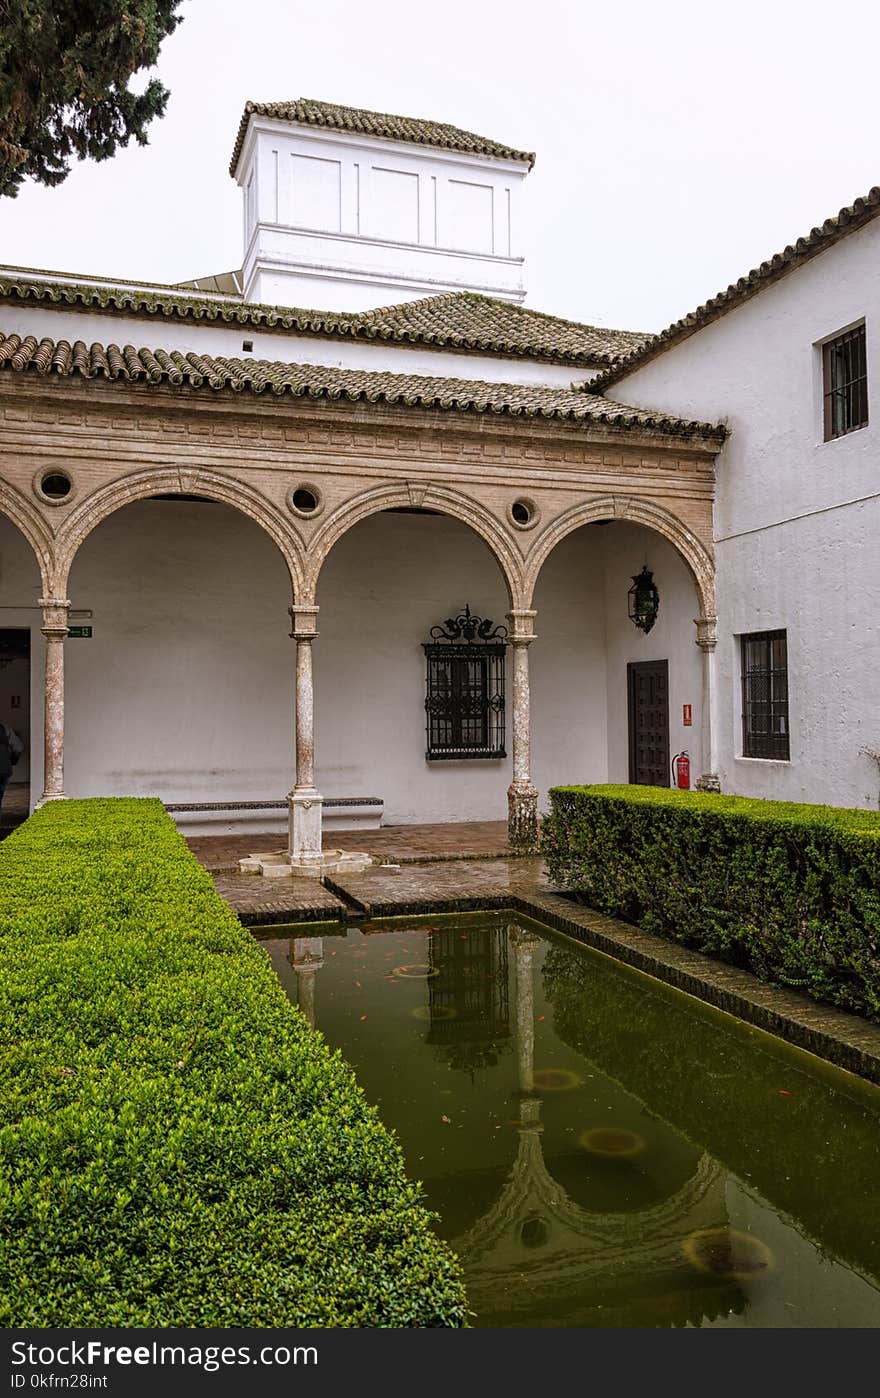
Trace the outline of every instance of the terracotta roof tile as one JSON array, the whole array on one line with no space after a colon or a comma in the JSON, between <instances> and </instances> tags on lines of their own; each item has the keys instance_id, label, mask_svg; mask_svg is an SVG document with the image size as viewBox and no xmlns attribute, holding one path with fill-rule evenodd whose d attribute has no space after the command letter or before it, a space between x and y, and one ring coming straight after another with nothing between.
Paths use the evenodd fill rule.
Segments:
<instances>
[{"instance_id":1,"label":"terracotta roof tile","mask_svg":"<svg viewBox=\"0 0 880 1398\"><path fill-rule=\"evenodd\" d=\"M0 334L0 369L51 376L102 378L116 382L166 383L182 387L365 402L422 408L573 421L625 429L645 429L676 436L697 436L721 443L725 435L724 427L645 412L578 390L375 372L247 359L235 359L129 346L76 343Z\"/></svg>"},{"instance_id":2,"label":"terracotta roof tile","mask_svg":"<svg viewBox=\"0 0 880 1398\"><path fill-rule=\"evenodd\" d=\"M804 236L752 270L745 276L687 315L654 336L644 337L641 346L588 382L586 388L600 392L624 377L630 372L724 315L875 218L880 212L880 187L874 186L865 197L859 198Z\"/></svg>"},{"instance_id":3,"label":"terracotta roof tile","mask_svg":"<svg viewBox=\"0 0 880 1398\"><path fill-rule=\"evenodd\" d=\"M451 150L491 156L526 163L531 167L535 164L535 153L521 151L448 124L427 119L406 117L353 108L309 98L301 98L280 102L247 102L242 115L229 167L230 173L234 178L251 115L258 115L280 120L344 131L351 131L375 137Z\"/></svg>"},{"instance_id":4,"label":"terracotta roof tile","mask_svg":"<svg viewBox=\"0 0 880 1398\"><path fill-rule=\"evenodd\" d=\"M230 323L268 330L327 337L416 344L424 346L590 366L613 364L644 342L647 335L580 324L475 293L450 293L368 311L346 313L250 304L236 297L201 296L165 286L145 290L135 285L105 285L47 280L25 275L0 278L0 302L30 301L63 310L71 307L156 318L174 317L199 322Z\"/></svg>"}]
</instances>

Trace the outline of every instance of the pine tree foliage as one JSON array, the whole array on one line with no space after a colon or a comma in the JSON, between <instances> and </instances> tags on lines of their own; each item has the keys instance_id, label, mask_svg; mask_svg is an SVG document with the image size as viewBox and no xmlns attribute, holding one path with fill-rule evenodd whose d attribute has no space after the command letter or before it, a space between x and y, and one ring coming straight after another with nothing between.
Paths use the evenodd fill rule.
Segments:
<instances>
[{"instance_id":1,"label":"pine tree foliage","mask_svg":"<svg viewBox=\"0 0 880 1398\"><path fill-rule=\"evenodd\" d=\"M162 41L182 20L177 12L183 0L0 0L0 195L15 196L26 178L52 187L66 179L73 158L105 160L134 138L141 145L147 144L147 124L163 114L170 93L157 78L152 78L141 93L128 91L131 75L156 63Z\"/></svg>"}]
</instances>

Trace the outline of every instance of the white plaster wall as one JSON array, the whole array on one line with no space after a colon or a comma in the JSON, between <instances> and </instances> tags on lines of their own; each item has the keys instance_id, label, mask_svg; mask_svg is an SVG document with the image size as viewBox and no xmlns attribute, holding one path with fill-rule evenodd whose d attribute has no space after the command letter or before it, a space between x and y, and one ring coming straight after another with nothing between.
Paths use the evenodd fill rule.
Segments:
<instances>
[{"instance_id":1,"label":"white plaster wall","mask_svg":"<svg viewBox=\"0 0 880 1398\"><path fill-rule=\"evenodd\" d=\"M434 624L470 605L471 610L503 623L510 604L501 572L483 541L463 524L442 516L383 513L356 525L333 549L322 571L318 591L320 637L314 647L317 777L324 795L375 795L385 800L385 824L504 819L512 759L428 762L425 757L425 659L422 646Z\"/></svg>"},{"instance_id":2,"label":"white plaster wall","mask_svg":"<svg viewBox=\"0 0 880 1398\"><path fill-rule=\"evenodd\" d=\"M30 780L32 805L40 795L43 782L43 754L42 745L43 723L43 680L45 665L45 641L40 630L42 615L36 603L41 591L39 570L28 541L9 520L0 514L0 627L29 629L31 650L28 711L26 715L5 708L4 701L10 692L20 693L19 675L19 662L0 673L0 719L8 721L25 743L25 755L14 772L15 782Z\"/></svg>"},{"instance_id":3,"label":"white plaster wall","mask_svg":"<svg viewBox=\"0 0 880 1398\"><path fill-rule=\"evenodd\" d=\"M560 542L545 562L534 593L536 639L530 647L530 683L532 698L532 777L539 790L539 811L547 810L547 788L559 784L599 782L607 780L607 684L603 530L586 527L575 531Z\"/></svg>"},{"instance_id":4,"label":"white plaster wall","mask_svg":"<svg viewBox=\"0 0 880 1398\"><path fill-rule=\"evenodd\" d=\"M503 819L512 761L427 762L424 757L424 658L420 642L428 637L430 626L466 604L501 621L509 605L501 575L483 542L460 523L440 516L381 514L354 527L330 554L318 589L320 638L315 647L316 721L318 778L325 795L374 795L385 799L385 823ZM532 707L532 771L543 810L549 786L562 783L628 780L626 662L635 659L670 659L670 751L691 750L693 781L699 773L700 654L695 644L696 595L689 572L672 547L646 529L615 523L605 527L580 529L561 542L545 564L535 592L537 639L530 648ZM662 597L659 622L647 639L626 618L626 592L645 558L655 569ZM693 704L694 728L681 729L681 703ZM511 679L508 655L508 708Z\"/></svg>"},{"instance_id":5,"label":"white plaster wall","mask_svg":"<svg viewBox=\"0 0 880 1398\"><path fill-rule=\"evenodd\" d=\"M880 770L863 748L880 749L880 635L876 621L880 612L880 497L842 509L806 517L717 545L719 609L723 622L718 649L722 789L756 796L877 809L880 790ZM790 760L786 762L742 757L741 651L738 637L748 632L785 627L788 640Z\"/></svg>"},{"instance_id":6,"label":"white plaster wall","mask_svg":"<svg viewBox=\"0 0 880 1398\"><path fill-rule=\"evenodd\" d=\"M292 783L293 755L294 644L289 638L289 579L281 555L260 528L226 506L195 502L147 501L127 506L102 523L84 543L71 571L69 594L74 608L92 608L93 639L66 641L66 700L65 789L69 796L152 794L169 801L284 798Z\"/></svg>"},{"instance_id":7,"label":"white plaster wall","mask_svg":"<svg viewBox=\"0 0 880 1398\"><path fill-rule=\"evenodd\" d=\"M523 259L518 254L517 200L528 167L523 163L462 152L448 152L412 144L253 117L236 176L244 192L244 283L247 300L295 304L320 304L327 308L360 310L444 290L477 290L521 301Z\"/></svg>"},{"instance_id":8,"label":"white plaster wall","mask_svg":"<svg viewBox=\"0 0 880 1398\"><path fill-rule=\"evenodd\" d=\"M877 694L880 689L880 567L880 223L876 220L612 387L615 399L680 415L727 420L732 433L718 461L715 533L718 574L719 768L723 789L748 795L877 808L878 769L859 749L880 746ZM788 631L792 737L789 763L742 758L738 635L779 626ZM827 444L823 439L821 353L817 343L865 318L870 420L869 426Z\"/></svg>"},{"instance_id":9,"label":"white plaster wall","mask_svg":"<svg viewBox=\"0 0 880 1398\"><path fill-rule=\"evenodd\" d=\"M382 342L358 342L293 334L262 332L250 326L180 321L162 316L160 320L78 311L50 310L35 304L0 306L0 333L62 340L106 343L228 357L341 367L366 371L458 378L481 381L569 387L574 380L584 378L584 367L481 354L457 353ZM245 354L242 347L245 340L252 342L253 350Z\"/></svg>"},{"instance_id":10,"label":"white plaster wall","mask_svg":"<svg viewBox=\"0 0 880 1398\"><path fill-rule=\"evenodd\" d=\"M627 666L630 662L668 660L669 679L669 725L670 759L683 750L689 752L692 789L701 774L701 710L702 656L696 644L696 628L692 619L700 613L693 577L674 547L659 534L640 526L615 521L607 526L589 527L601 536L604 549L604 610L607 669L608 779L613 782L629 781ZM628 619L628 595L632 580L645 564L652 570L660 598L658 617L651 631L645 634ZM692 705L692 727L683 726L683 704Z\"/></svg>"}]
</instances>

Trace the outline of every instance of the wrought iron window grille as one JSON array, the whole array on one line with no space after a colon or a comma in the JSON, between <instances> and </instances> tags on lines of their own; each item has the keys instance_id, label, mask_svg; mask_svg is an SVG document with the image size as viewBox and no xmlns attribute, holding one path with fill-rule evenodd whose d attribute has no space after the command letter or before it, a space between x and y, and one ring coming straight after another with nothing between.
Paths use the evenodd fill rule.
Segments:
<instances>
[{"instance_id":1,"label":"wrought iron window grille","mask_svg":"<svg viewBox=\"0 0 880 1398\"><path fill-rule=\"evenodd\" d=\"M823 347L824 400L824 436L827 441L859 429L868 424L868 401L865 324L826 342Z\"/></svg>"},{"instance_id":2,"label":"wrought iron window grille","mask_svg":"<svg viewBox=\"0 0 880 1398\"><path fill-rule=\"evenodd\" d=\"M790 760L787 654L787 639L785 630L742 635L743 756L782 760Z\"/></svg>"},{"instance_id":3,"label":"wrought iron window grille","mask_svg":"<svg viewBox=\"0 0 880 1398\"><path fill-rule=\"evenodd\" d=\"M471 613L468 604L460 613L431 628L431 640L423 644L426 660L426 760L447 760L497 759L505 757L505 662L508 632L505 626Z\"/></svg>"}]
</instances>

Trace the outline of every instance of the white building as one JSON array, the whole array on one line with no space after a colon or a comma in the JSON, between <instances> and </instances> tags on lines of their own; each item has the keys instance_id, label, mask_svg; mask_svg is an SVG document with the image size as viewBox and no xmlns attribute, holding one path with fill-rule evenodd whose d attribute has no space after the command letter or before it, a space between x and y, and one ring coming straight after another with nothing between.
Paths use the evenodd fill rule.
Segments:
<instances>
[{"instance_id":1,"label":"white building","mask_svg":"<svg viewBox=\"0 0 880 1398\"><path fill-rule=\"evenodd\" d=\"M645 407L724 420L730 433L717 462L714 536L718 617L718 769L723 791L780 799L875 808L878 802L880 733L880 264L880 189L874 190L645 345L626 365L606 371L592 386ZM774 711L767 726L760 690L771 683ZM775 674L764 680L771 649Z\"/></svg>"},{"instance_id":2,"label":"white building","mask_svg":"<svg viewBox=\"0 0 880 1398\"><path fill-rule=\"evenodd\" d=\"M533 156L442 124L303 102L247 105L230 166L244 193L243 269L172 287L0 268L0 667L0 717L29 739L28 798L149 793L173 804L223 807L223 819L266 830L288 815L262 806L290 797L291 846L315 869L323 822L384 812L385 823L495 819L509 807L513 836L528 842L549 785L573 781L669 781L673 754L689 752L692 785L842 804L874 805L879 774L859 748L880 745L870 721L879 662L867 635L876 594L877 482L870 426L825 443L820 428L822 341L871 318L878 283L870 255L880 197L661 338L576 324L525 309L517 209ZM789 755L742 757L740 636L780 630L788 637L789 715L779 686L771 717L751 679L750 734L768 722L775 745L791 726ZM466 608L491 621L496 655L437 631ZM645 567L660 597L655 624L632 624L628 593Z\"/></svg>"}]
</instances>

